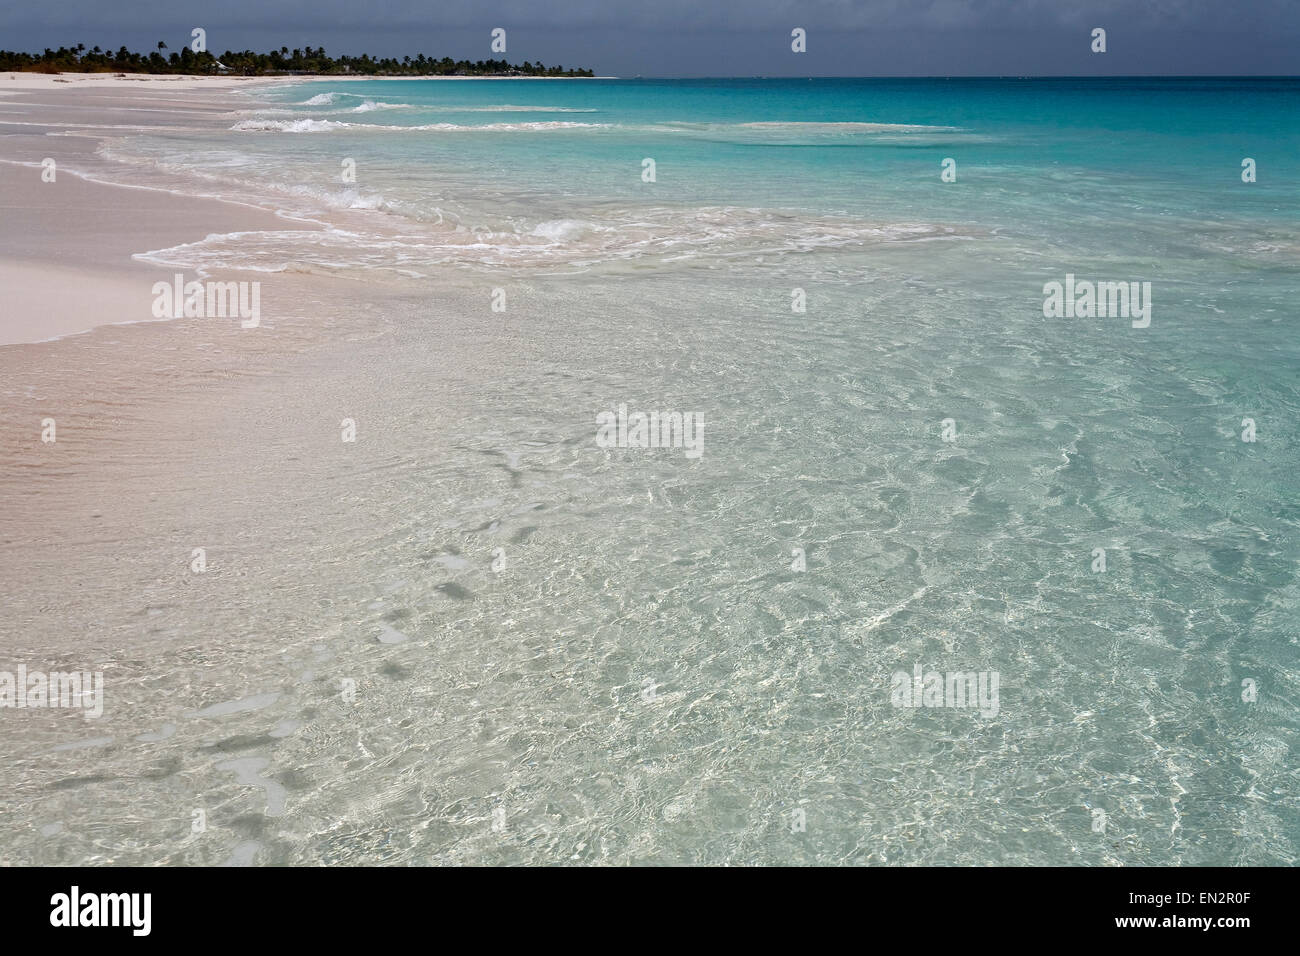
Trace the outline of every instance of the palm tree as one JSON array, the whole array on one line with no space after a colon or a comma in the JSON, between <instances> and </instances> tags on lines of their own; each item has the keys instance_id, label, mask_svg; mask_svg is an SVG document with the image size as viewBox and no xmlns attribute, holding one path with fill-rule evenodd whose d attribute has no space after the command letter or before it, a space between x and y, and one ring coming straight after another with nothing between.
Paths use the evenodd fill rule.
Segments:
<instances>
[{"instance_id":1,"label":"palm tree","mask_svg":"<svg viewBox=\"0 0 1300 956\"><path fill-rule=\"evenodd\" d=\"M164 41L159 41L156 48L160 51L168 48Z\"/></svg>"}]
</instances>

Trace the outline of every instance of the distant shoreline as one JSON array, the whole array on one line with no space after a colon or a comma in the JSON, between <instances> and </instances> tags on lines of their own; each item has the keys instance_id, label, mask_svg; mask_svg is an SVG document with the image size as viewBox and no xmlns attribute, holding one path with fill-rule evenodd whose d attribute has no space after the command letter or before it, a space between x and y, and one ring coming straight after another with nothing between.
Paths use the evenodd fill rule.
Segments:
<instances>
[{"instance_id":1,"label":"distant shoreline","mask_svg":"<svg viewBox=\"0 0 1300 956\"><path fill-rule=\"evenodd\" d=\"M15 79L73 82L90 80L157 81L166 82L185 81L209 83L241 82L280 83L323 80L340 81L410 80L464 81L469 80L611 80L624 79L617 76L581 76L481 75L378 75L356 74L307 74L299 73L247 75L229 74L125 73L110 71L88 72L79 71L54 73L39 71L5 70L0 75Z\"/></svg>"},{"instance_id":2,"label":"distant shoreline","mask_svg":"<svg viewBox=\"0 0 1300 956\"><path fill-rule=\"evenodd\" d=\"M53 73L29 70L0 70L0 78L42 79L47 82L56 78L66 82L117 79L129 81L246 82L268 82L283 83L326 80L337 81L400 80L623 80L678 81L936 81L965 82L1018 80L1028 82L1057 81L1090 81L1101 82L1131 80L1188 81L1298 81L1300 75L1276 74L1206 74L1184 75L1143 74L1087 75L1027 75L1023 76L967 75L890 75L868 76L835 75L819 76L698 76L692 75L638 76L598 75L592 76L484 75L283 73L249 75L230 73L161 73L106 71L77 71Z\"/></svg>"}]
</instances>

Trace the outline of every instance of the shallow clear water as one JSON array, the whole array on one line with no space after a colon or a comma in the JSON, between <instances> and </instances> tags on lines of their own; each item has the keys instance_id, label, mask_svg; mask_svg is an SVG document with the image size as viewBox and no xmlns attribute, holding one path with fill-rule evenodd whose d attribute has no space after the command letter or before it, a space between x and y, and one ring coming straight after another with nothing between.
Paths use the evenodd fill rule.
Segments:
<instances>
[{"instance_id":1,"label":"shallow clear water","mask_svg":"<svg viewBox=\"0 0 1300 956\"><path fill-rule=\"evenodd\" d=\"M281 354L214 331L200 370L164 357L195 346L180 325L121 333L151 336L169 400L145 400L107 372L98 391L145 426L116 439L109 410L87 409L96 429L37 493L29 476L51 465L25 451L3 486L28 517L6 523L14 657L109 660L110 702L99 723L54 714L10 746L19 784L4 809L13 860L155 862L662 862L1294 864L1297 858L1297 412L1296 82L1069 81L366 82L291 86L212 129L121 138L107 146L126 177L201 170L207 190L245 193L334 226L321 237L219 236L150 257L180 268L256 267L300 291L279 293ZM1151 326L1135 329L1128 318L1043 318L1044 285L1066 277L1151 282ZM700 414L704 451L599 447L596 417L619 406ZM999 712L892 706L891 674L924 670L997 672ZM57 393L115 355L108 344L8 376L7 395ZM300 271L392 280L361 285L340 311ZM73 500L86 516L75 542L32 529ZM305 119L405 127L510 123L515 129L266 128ZM214 569L196 580L184 567L193 541L209 541ZM189 836L192 809L207 808L211 831ZM356 187L336 181L343 158L357 160ZM339 442L341 418L358 421L358 442ZM1259 182L1241 182L1242 157L1258 161ZM939 181L944 157L957 159L957 182ZM641 182L643 157L656 158L657 183ZM52 747L113 737L84 751Z\"/></svg>"}]
</instances>

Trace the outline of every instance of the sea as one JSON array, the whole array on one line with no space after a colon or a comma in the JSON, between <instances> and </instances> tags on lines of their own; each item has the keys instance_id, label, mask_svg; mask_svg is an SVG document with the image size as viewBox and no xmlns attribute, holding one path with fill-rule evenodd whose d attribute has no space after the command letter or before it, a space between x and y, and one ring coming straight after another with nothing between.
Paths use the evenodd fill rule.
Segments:
<instances>
[{"instance_id":1,"label":"sea","mask_svg":"<svg viewBox=\"0 0 1300 956\"><path fill-rule=\"evenodd\" d=\"M33 821L9 846L16 861L290 864L1296 865L1300 845L1300 79L359 79L249 88L215 119L106 133L97 176L273 208L284 230L222 234L132 254L166 274L348 279L354 315L325 355L248 377L219 450L178 434L169 445L207 501L205 519L162 496L124 538L82 541L118 586L91 592L88 609L19 616L30 653L89 630L110 663L102 726L54 725L21 755L31 774L9 817ZM190 574L191 546L205 541L212 574ZM290 370L311 398L284 400ZM130 481L134 458L101 479Z\"/></svg>"}]
</instances>

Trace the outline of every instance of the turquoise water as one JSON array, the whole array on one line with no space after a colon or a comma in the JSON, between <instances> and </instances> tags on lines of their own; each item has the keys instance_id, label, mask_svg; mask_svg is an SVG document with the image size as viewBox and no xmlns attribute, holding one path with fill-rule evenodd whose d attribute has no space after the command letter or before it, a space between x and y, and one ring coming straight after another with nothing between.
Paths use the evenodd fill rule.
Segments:
<instances>
[{"instance_id":1,"label":"turquoise water","mask_svg":"<svg viewBox=\"0 0 1300 956\"><path fill-rule=\"evenodd\" d=\"M242 134L187 150L173 140L154 141L146 154L258 182L327 208L378 208L410 220L471 232L486 240L461 256L462 238L437 230L401 264L448 258L496 266L549 261L586 266L628 256L707 257L850 245L918 226L1005 237L1045 254L1185 259L1206 255L1265 268L1294 262L1298 85L1295 81L1153 80L784 80L517 82L370 81L300 84L270 94L276 108L246 111L230 126ZM1239 175L1245 157L1256 160L1259 180L1245 189ZM331 248L320 261L335 267L349 262L342 248ZM941 162L955 159L957 182L940 182ZM356 161L356 183L342 182L343 160ZM642 162L655 160L656 183L642 182ZM815 268L856 267L817 258ZM355 238L373 254L373 236Z\"/></svg>"},{"instance_id":2,"label":"turquoise water","mask_svg":"<svg viewBox=\"0 0 1300 956\"><path fill-rule=\"evenodd\" d=\"M217 470L261 477L228 508L266 536L246 543L218 601L160 604L155 629L199 643L214 684L196 689L186 666L153 681L136 729L174 722L176 758L197 790L220 785L254 843L213 842L178 857L276 862L518 862L1296 864L1300 845L1297 786L1300 439L1300 270L1298 81L321 81L278 89L201 129L140 133L107 145L124 177L168 174L200 191L254 200L329 227L214 237L147 256L166 268L325 272L360 280L355 316L385 333L339 335L335 353L267 371L303 385L295 391L243 386ZM701 415L703 454L598 444L597 417L620 407ZM1045 318L1043 285L1067 279L1150 283L1150 326L1128 317ZM895 706L892 675L925 671L997 674L997 708ZM191 761L226 744L288 793L240 789L226 767ZM181 712L224 700L267 700L221 719L222 742ZM182 820L199 797L129 784ZM366 437L342 458L334 428L343 403ZM364 693L341 715L331 687L354 676ZM177 443L176 456L203 455L208 442ZM1241 181L1243 158L1257 161L1258 182ZM143 836L132 861L157 858Z\"/></svg>"}]
</instances>

